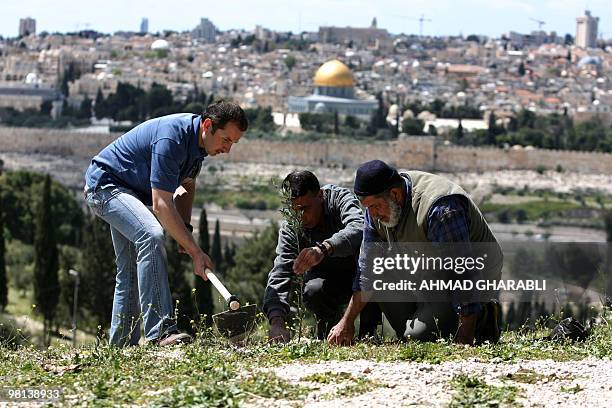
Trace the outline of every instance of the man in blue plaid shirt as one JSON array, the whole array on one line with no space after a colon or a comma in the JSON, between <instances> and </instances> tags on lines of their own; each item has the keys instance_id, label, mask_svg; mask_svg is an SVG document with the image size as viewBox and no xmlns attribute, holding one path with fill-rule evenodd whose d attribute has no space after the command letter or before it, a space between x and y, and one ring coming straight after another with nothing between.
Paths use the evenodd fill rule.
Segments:
<instances>
[{"instance_id":1,"label":"man in blue plaid shirt","mask_svg":"<svg viewBox=\"0 0 612 408\"><path fill-rule=\"evenodd\" d=\"M363 241L360 254L358 275L364 274L369 250L374 242L408 242L455 243L488 242L494 250L495 267L501 270L501 250L482 215L467 193L462 188L443 177L423 172L415 171L399 174L395 169L378 159L363 164L357 171L354 190L365 209ZM433 340L441 335L454 335L456 342L466 344L498 341L500 336L499 321L501 310L498 302L494 299L487 303L473 302L461 302L457 293L452 293L448 302L408 303L379 303L382 309L399 338L411 338L421 340ZM354 318L365 304L361 294L359 275L353 286L353 296L344 316L331 331L327 341L336 344L346 344L351 342L354 334Z\"/></svg>"}]
</instances>

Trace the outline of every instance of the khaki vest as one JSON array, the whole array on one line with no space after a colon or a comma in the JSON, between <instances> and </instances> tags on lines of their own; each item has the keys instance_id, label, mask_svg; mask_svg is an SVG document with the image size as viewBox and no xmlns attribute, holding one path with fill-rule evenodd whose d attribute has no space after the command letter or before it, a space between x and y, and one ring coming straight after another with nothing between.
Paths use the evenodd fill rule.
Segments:
<instances>
[{"instance_id":1,"label":"khaki vest","mask_svg":"<svg viewBox=\"0 0 612 408\"><path fill-rule=\"evenodd\" d=\"M373 222L375 228L384 241L399 242L428 242L427 235L427 217L431 208L440 198L452 195L459 195L467 198L469 218L469 234L470 242L483 242L498 243L479 209L464 189L444 177L421 171L409 171L400 175L404 178L411 180L412 184L411 202L405 204L402 208L400 219L396 227L392 228L387 228L375 220ZM503 258L501 249L497 243L493 256L501 262Z\"/></svg>"}]
</instances>

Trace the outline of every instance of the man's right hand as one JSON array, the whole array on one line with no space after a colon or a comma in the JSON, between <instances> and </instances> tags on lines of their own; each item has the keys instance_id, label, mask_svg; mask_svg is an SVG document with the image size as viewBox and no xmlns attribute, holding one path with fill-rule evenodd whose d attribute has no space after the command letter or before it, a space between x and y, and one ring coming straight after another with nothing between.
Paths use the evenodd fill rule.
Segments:
<instances>
[{"instance_id":1,"label":"man's right hand","mask_svg":"<svg viewBox=\"0 0 612 408\"><path fill-rule=\"evenodd\" d=\"M214 265L211 260L207 254L200 250L196 254L192 255L193 268L194 274L200 277L206 281L208 278L206 274L206 269L214 270Z\"/></svg>"},{"instance_id":2,"label":"man's right hand","mask_svg":"<svg viewBox=\"0 0 612 408\"><path fill-rule=\"evenodd\" d=\"M284 319L281 317L275 317L270 320L269 342L287 343L290 339L290 332L286 329Z\"/></svg>"},{"instance_id":3,"label":"man's right hand","mask_svg":"<svg viewBox=\"0 0 612 408\"><path fill-rule=\"evenodd\" d=\"M351 345L355 334L354 322L349 322L344 318L343 318L331 329L327 339L328 343L336 345Z\"/></svg>"}]
</instances>

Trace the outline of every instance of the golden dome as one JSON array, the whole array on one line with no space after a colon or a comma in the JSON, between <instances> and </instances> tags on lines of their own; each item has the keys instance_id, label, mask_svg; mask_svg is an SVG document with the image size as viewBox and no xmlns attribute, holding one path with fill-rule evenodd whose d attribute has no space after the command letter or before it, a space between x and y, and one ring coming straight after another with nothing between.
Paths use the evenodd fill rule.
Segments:
<instances>
[{"instance_id":1,"label":"golden dome","mask_svg":"<svg viewBox=\"0 0 612 408\"><path fill-rule=\"evenodd\" d=\"M334 59L323 64L317 71L314 77L314 86L335 87L354 87L354 82L352 72L345 64L338 60Z\"/></svg>"}]
</instances>

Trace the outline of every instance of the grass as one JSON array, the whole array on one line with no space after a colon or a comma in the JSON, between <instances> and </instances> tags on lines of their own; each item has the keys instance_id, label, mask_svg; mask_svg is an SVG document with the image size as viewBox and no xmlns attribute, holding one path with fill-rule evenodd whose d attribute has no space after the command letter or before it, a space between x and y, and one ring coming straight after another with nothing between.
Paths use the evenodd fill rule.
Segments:
<instances>
[{"instance_id":1,"label":"grass","mask_svg":"<svg viewBox=\"0 0 612 408\"><path fill-rule=\"evenodd\" d=\"M337 372L339 373L329 371L322 373L314 373L302 378L302 382L303 381L313 382L321 384L332 384L337 382L342 381L350 380L354 378L350 373L344 372Z\"/></svg>"},{"instance_id":2,"label":"grass","mask_svg":"<svg viewBox=\"0 0 612 408\"><path fill-rule=\"evenodd\" d=\"M532 201L520 204L498 204L487 202L481 205L480 208L483 213L489 213L497 215L504 211L508 211L509 214L516 216L520 210L524 211L525 216L525 220L534 221L553 215L560 215L565 211L583 208L580 204L566 201Z\"/></svg>"},{"instance_id":3,"label":"grass","mask_svg":"<svg viewBox=\"0 0 612 408\"><path fill-rule=\"evenodd\" d=\"M8 301L6 309L6 313L16 316L21 316L26 315L41 321L33 312L32 294L32 290L22 291L12 287L9 287L8 294Z\"/></svg>"},{"instance_id":4,"label":"grass","mask_svg":"<svg viewBox=\"0 0 612 408\"><path fill-rule=\"evenodd\" d=\"M279 208L280 204L278 200L273 196L253 190L248 189L244 191L216 190L211 189L197 194L194 200L194 206L200 207L205 203L213 203L225 209L230 208L265 210L274 210Z\"/></svg>"},{"instance_id":5,"label":"grass","mask_svg":"<svg viewBox=\"0 0 612 408\"><path fill-rule=\"evenodd\" d=\"M464 374L461 374L454 377L451 382L451 385L455 391L452 401L449 405L451 408L494 407L506 407L521 406L515 401L519 395L519 391L517 387L513 386L493 386L475 377Z\"/></svg>"},{"instance_id":6,"label":"grass","mask_svg":"<svg viewBox=\"0 0 612 408\"><path fill-rule=\"evenodd\" d=\"M323 373L315 373L302 378L301 381L305 381L320 384L342 384L335 392L324 395L324 399L343 398L347 398L366 393L380 387L384 387L385 385L377 381L372 380L365 377L355 377L346 372L332 372L328 371Z\"/></svg>"},{"instance_id":7,"label":"grass","mask_svg":"<svg viewBox=\"0 0 612 408\"><path fill-rule=\"evenodd\" d=\"M546 375L540 374L530 369L521 369L513 374L508 374L506 379L511 379L512 381L527 384L535 384L539 382L544 382L549 381L550 377ZM555 377L555 374L552 376Z\"/></svg>"},{"instance_id":8,"label":"grass","mask_svg":"<svg viewBox=\"0 0 612 408\"><path fill-rule=\"evenodd\" d=\"M573 393L574 394L579 392L583 390L583 386L582 388L579 384L574 385L576 386L570 387L561 386L560 389L561 392L569 393Z\"/></svg>"},{"instance_id":9,"label":"grass","mask_svg":"<svg viewBox=\"0 0 612 408\"><path fill-rule=\"evenodd\" d=\"M385 385L379 382L371 380L367 378L359 377L361 378L353 378L351 383L338 389L335 394L335 397L347 398L359 395L364 394L378 388L385 386Z\"/></svg>"},{"instance_id":10,"label":"grass","mask_svg":"<svg viewBox=\"0 0 612 408\"><path fill-rule=\"evenodd\" d=\"M495 202L500 198L489 196L480 206L481 211L488 217L492 216L499 222L505 223L518 222L540 222L544 225L561 225L600 229L603 228L603 210L612 207L612 197L601 193L591 194L580 194L554 193L550 191L509 190L502 188L496 190L495 193L507 196L519 196L524 198L526 202L516 203ZM597 211L600 215L588 217L572 214L572 210L586 210Z\"/></svg>"},{"instance_id":11,"label":"grass","mask_svg":"<svg viewBox=\"0 0 612 408\"><path fill-rule=\"evenodd\" d=\"M286 364L305 364L326 361L347 361L364 359L383 362L413 361L437 364L468 359L486 362L508 362L549 359L560 361L580 360L587 357L612 358L612 328L605 323L595 327L591 336L583 343L559 343L542 340L543 332L521 331L504 333L500 344L465 348L446 340L430 343L417 342L372 344L360 343L350 347L335 347L319 341L294 342L284 345L273 345L260 341L242 348L234 348L218 338L210 335L201 336L192 344L170 349L160 349L150 345L120 349L100 344L91 344L75 348L68 345L55 345L47 349L39 349L33 346L11 348L6 345L0 346L0 380L5 386L16 387L62 388L64 406L106 406L129 405L164 406L211 406L228 407L237 406L245 401L260 398L280 399L299 403L313 388L288 383L285 379L270 373L268 369ZM452 406L478 406L483 401L497 400L510 404L517 395L513 387L494 387L467 377L455 379L452 383L457 392ZM332 398L345 398L367 392L385 385L365 378L355 378L345 373L323 373L300 379L316 384L336 384L340 386ZM537 374L525 372L517 377L527 382L538 381Z\"/></svg>"},{"instance_id":12,"label":"grass","mask_svg":"<svg viewBox=\"0 0 612 408\"><path fill-rule=\"evenodd\" d=\"M235 186L227 186L222 183L211 185L205 185L196 191L196 195L194 199L194 207L200 207L205 203L213 203L225 209L232 208L262 210L276 210L280 208L281 204L277 190L272 184L270 180L259 180L255 182L251 180Z\"/></svg>"},{"instance_id":13,"label":"grass","mask_svg":"<svg viewBox=\"0 0 612 408\"><path fill-rule=\"evenodd\" d=\"M252 374L247 378L239 383L240 388L246 393L251 393L251 394L266 398L297 400L306 396L311 389L306 387L292 384L272 373L268 372L257 372Z\"/></svg>"}]
</instances>

